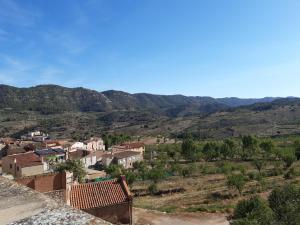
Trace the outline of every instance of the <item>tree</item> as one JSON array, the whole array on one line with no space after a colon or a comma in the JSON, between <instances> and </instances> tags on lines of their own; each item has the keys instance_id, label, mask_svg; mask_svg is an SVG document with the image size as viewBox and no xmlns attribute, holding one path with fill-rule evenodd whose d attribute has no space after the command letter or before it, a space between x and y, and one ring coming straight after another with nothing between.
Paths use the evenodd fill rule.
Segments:
<instances>
[{"instance_id":1,"label":"tree","mask_svg":"<svg viewBox=\"0 0 300 225\"><path fill-rule=\"evenodd\" d=\"M228 158L233 158L235 155L235 151L236 147L234 141L233 141L229 139L225 139L223 143L220 148L220 152L224 159L226 160Z\"/></svg>"},{"instance_id":2,"label":"tree","mask_svg":"<svg viewBox=\"0 0 300 225\"><path fill-rule=\"evenodd\" d=\"M250 135L246 136L243 136L242 139L243 157L245 158L248 158L252 156L256 155L257 150L258 140L254 137Z\"/></svg>"},{"instance_id":3,"label":"tree","mask_svg":"<svg viewBox=\"0 0 300 225\"><path fill-rule=\"evenodd\" d=\"M195 158L196 151L196 147L194 141L190 138L188 138L184 140L182 144L182 154L186 159L190 160L194 160Z\"/></svg>"},{"instance_id":4,"label":"tree","mask_svg":"<svg viewBox=\"0 0 300 225\"><path fill-rule=\"evenodd\" d=\"M219 151L219 145L218 147L217 143L213 142L209 142L205 144L203 148L203 157L204 157L206 161L210 161L216 159L220 156Z\"/></svg>"},{"instance_id":5,"label":"tree","mask_svg":"<svg viewBox=\"0 0 300 225\"><path fill-rule=\"evenodd\" d=\"M124 170L123 172L123 167L119 165L113 164L109 165L109 166L105 168L105 172L111 176L111 177L116 178L120 177L123 174Z\"/></svg>"},{"instance_id":6,"label":"tree","mask_svg":"<svg viewBox=\"0 0 300 225\"><path fill-rule=\"evenodd\" d=\"M289 185L282 188L278 188L272 191L272 192L269 197L269 204L275 214L276 220L278 224L289 225L299 225L300 219L300 189L299 185L298 187L294 185Z\"/></svg>"},{"instance_id":7,"label":"tree","mask_svg":"<svg viewBox=\"0 0 300 225\"><path fill-rule=\"evenodd\" d=\"M263 153L264 157L265 158L269 158L273 152L275 147L273 142L270 140L265 141L261 142L259 146Z\"/></svg>"},{"instance_id":8,"label":"tree","mask_svg":"<svg viewBox=\"0 0 300 225\"><path fill-rule=\"evenodd\" d=\"M125 175L127 184L131 187L132 185L136 180L137 176L134 172L128 171L127 171Z\"/></svg>"},{"instance_id":9,"label":"tree","mask_svg":"<svg viewBox=\"0 0 300 225\"><path fill-rule=\"evenodd\" d=\"M295 153L296 152L292 149L285 149L284 151L280 152L280 156L281 160L285 163L286 170L287 169L292 166L292 165L297 159Z\"/></svg>"},{"instance_id":10,"label":"tree","mask_svg":"<svg viewBox=\"0 0 300 225\"><path fill-rule=\"evenodd\" d=\"M56 165L55 170L56 171L60 172L64 171L68 171L73 173L73 176L75 180L78 180L78 182L83 183L86 175L87 174L83 164L81 160L67 160L66 162L62 163Z\"/></svg>"},{"instance_id":11,"label":"tree","mask_svg":"<svg viewBox=\"0 0 300 225\"><path fill-rule=\"evenodd\" d=\"M151 179L154 183L158 183L158 181L164 178L166 174L165 175L165 171L161 166L157 166L155 167L150 170L148 175L149 179Z\"/></svg>"},{"instance_id":12,"label":"tree","mask_svg":"<svg viewBox=\"0 0 300 225\"><path fill-rule=\"evenodd\" d=\"M148 191L153 195L157 193L158 191L157 185L154 183L152 184L148 187Z\"/></svg>"},{"instance_id":13,"label":"tree","mask_svg":"<svg viewBox=\"0 0 300 225\"><path fill-rule=\"evenodd\" d=\"M300 160L300 141L298 140L297 139L294 143L296 158L297 156L297 160Z\"/></svg>"},{"instance_id":14,"label":"tree","mask_svg":"<svg viewBox=\"0 0 300 225\"><path fill-rule=\"evenodd\" d=\"M274 223L274 214L270 207L268 205L266 201L257 196L248 200L244 200L239 202L236 207L235 212L234 210L233 220L230 225L273 225Z\"/></svg>"},{"instance_id":15,"label":"tree","mask_svg":"<svg viewBox=\"0 0 300 225\"><path fill-rule=\"evenodd\" d=\"M264 160L260 159L254 159L253 162L254 167L255 166L259 173L260 175L261 173L261 171L263 167L264 167L266 162Z\"/></svg>"},{"instance_id":16,"label":"tree","mask_svg":"<svg viewBox=\"0 0 300 225\"><path fill-rule=\"evenodd\" d=\"M244 187L246 183L246 178L241 174L233 174L227 177L227 183L228 187L233 187L238 190L239 194L242 195L242 192Z\"/></svg>"}]
</instances>

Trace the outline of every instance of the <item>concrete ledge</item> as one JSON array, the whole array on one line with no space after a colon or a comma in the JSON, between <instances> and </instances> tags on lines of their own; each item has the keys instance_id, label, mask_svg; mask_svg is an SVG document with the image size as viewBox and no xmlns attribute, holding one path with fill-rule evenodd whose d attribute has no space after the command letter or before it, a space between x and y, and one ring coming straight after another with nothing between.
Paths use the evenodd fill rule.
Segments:
<instances>
[{"instance_id":1,"label":"concrete ledge","mask_svg":"<svg viewBox=\"0 0 300 225\"><path fill-rule=\"evenodd\" d=\"M79 225L83 224L88 225L109 225L112 223L109 223L84 212L79 210L74 209L62 203L57 202L44 195L29 188L16 183L16 182L0 177L0 225L8 224L11 225L33 225L37 224L42 225L44 224L51 225L57 224L58 225L62 224Z\"/></svg>"}]
</instances>

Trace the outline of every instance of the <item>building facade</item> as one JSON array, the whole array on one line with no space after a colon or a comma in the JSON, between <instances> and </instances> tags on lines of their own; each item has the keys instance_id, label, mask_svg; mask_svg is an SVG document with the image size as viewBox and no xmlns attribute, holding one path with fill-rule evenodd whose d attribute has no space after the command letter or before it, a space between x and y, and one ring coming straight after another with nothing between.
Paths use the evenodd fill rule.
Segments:
<instances>
[{"instance_id":1,"label":"building facade","mask_svg":"<svg viewBox=\"0 0 300 225\"><path fill-rule=\"evenodd\" d=\"M10 174L14 176L15 177L20 177L37 175L45 173L44 172L44 166L42 162L37 155L32 152L28 152L26 153L25 153L14 155L7 156L3 158L2 159L2 169L3 173Z\"/></svg>"}]
</instances>

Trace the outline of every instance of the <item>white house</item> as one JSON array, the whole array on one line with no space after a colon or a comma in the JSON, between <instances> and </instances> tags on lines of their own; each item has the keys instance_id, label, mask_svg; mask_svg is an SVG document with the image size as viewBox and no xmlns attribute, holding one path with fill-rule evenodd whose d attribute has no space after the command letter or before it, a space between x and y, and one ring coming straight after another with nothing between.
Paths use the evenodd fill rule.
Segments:
<instances>
[{"instance_id":1,"label":"white house","mask_svg":"<svg viewBox=\"0 0 300 225\"><path fill-rule=\"evenodd\" d=\"M70 147L69 151L71 151L72 152L77 150L80 149L86 150L87 149L87 145L85 143L81 142L77 142L73 143Z\"/></svg>"}]
</instances>

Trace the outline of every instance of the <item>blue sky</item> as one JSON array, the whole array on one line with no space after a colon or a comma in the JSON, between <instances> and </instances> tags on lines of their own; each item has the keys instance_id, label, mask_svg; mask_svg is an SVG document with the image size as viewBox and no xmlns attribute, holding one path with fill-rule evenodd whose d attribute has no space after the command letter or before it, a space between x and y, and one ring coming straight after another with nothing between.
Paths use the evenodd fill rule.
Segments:
<instances>
[{"instance_id":1,"label":"blue sky","mask_svg":"<svg viewBox=\"0 0 300 225\"><path fill-rule=\"evenodd\" d=\"M127 91L132 93L145 92L160 94L178 94L221 97L229 96L246 97L283 96L300 96L300 0L133 0L53 0L49 1L31 0L0 0L0 83L23 87L49 83L72 87L81 86L101 91L111 89Z\"/></svg>"}]
</instances>

